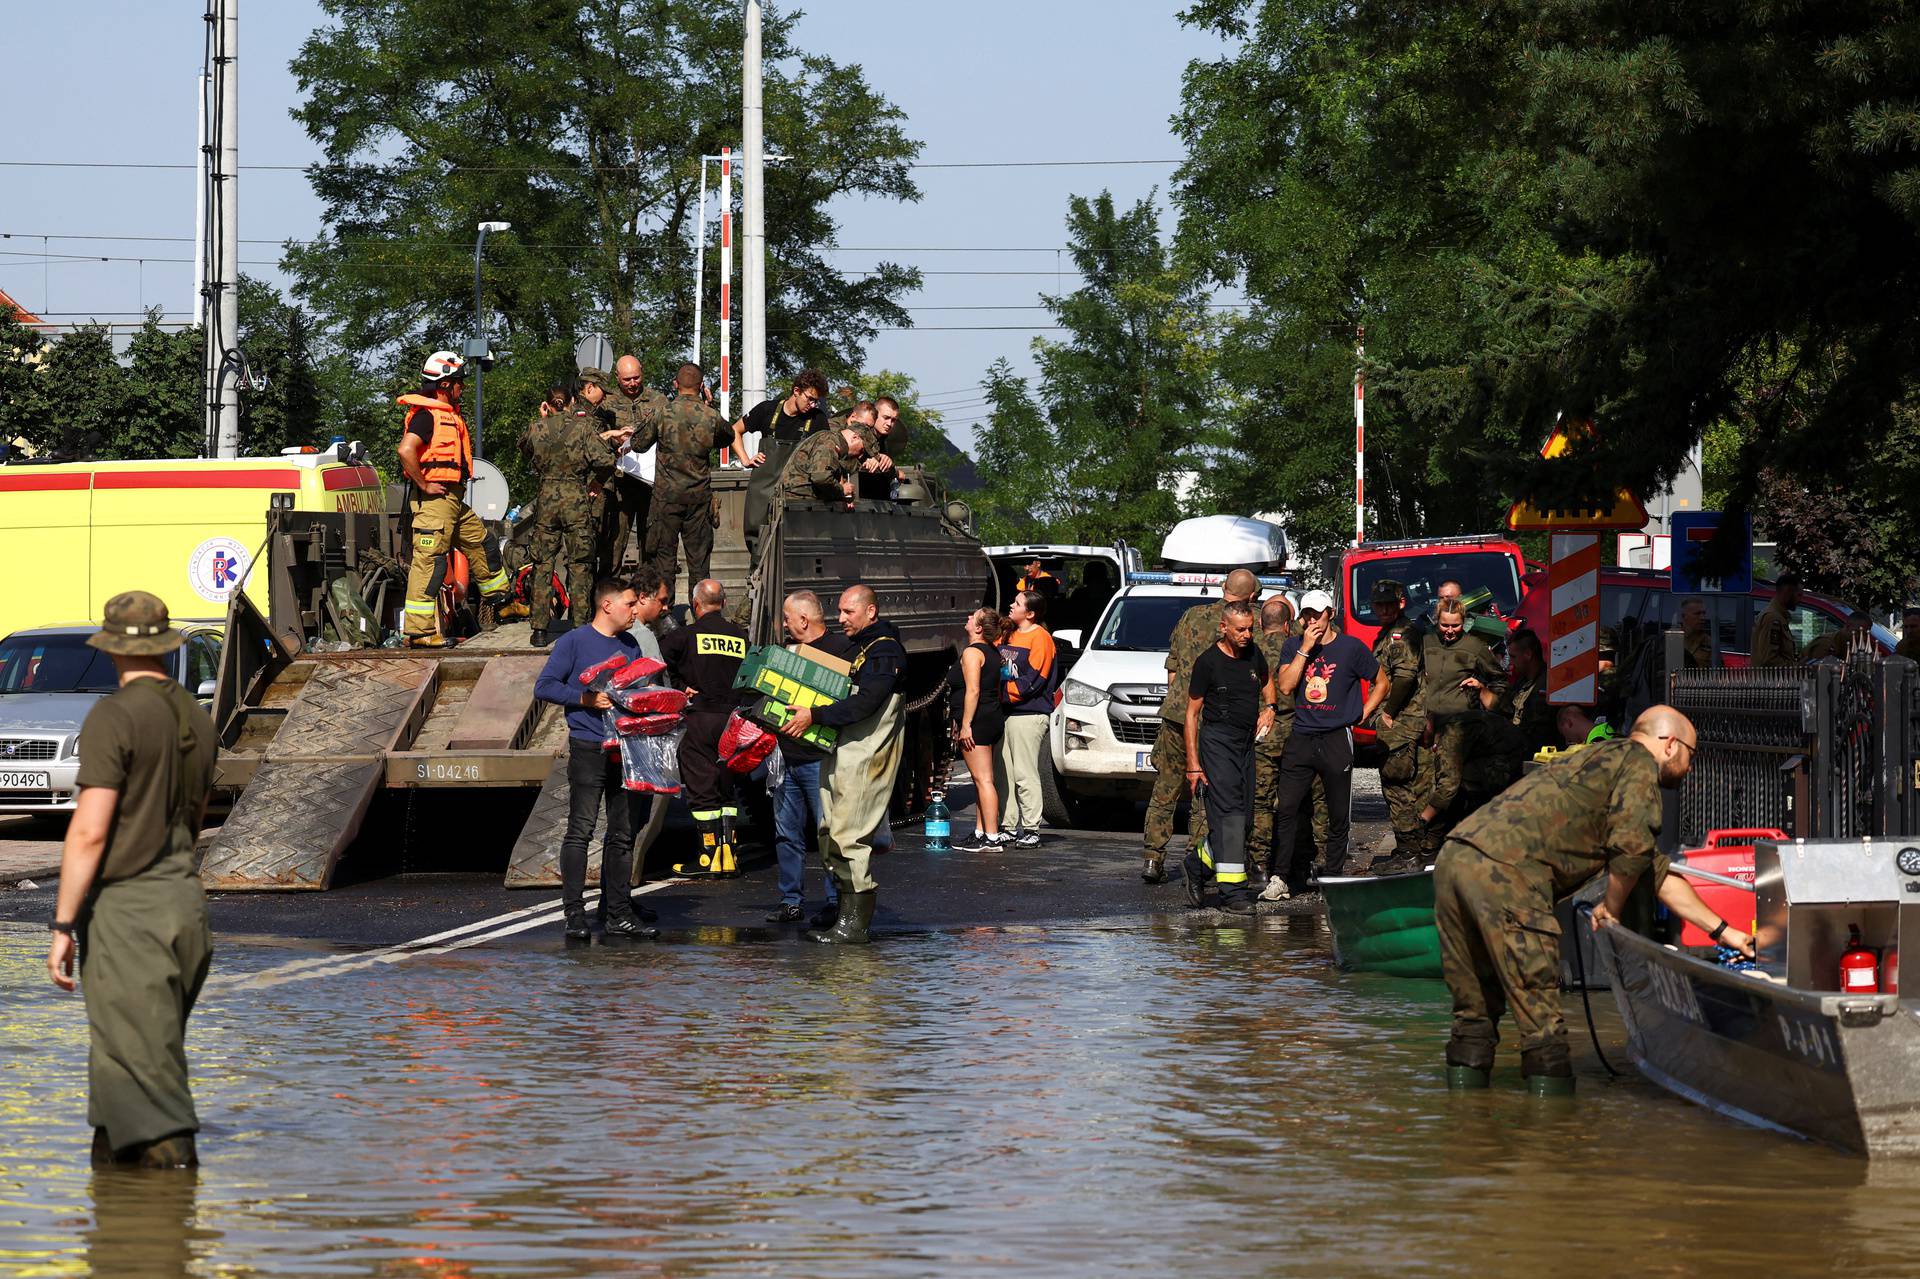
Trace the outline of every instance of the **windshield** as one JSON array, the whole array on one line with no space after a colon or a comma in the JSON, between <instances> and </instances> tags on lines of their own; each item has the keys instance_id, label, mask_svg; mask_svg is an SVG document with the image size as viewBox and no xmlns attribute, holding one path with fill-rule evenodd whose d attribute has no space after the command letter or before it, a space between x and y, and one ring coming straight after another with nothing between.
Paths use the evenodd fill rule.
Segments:
<instances>
[{"instance_id":1,"label":"windshield","mask_svg":"<svg viewBox=\"0 0 1920 1279\"><path fill-rule=\"evenodd\" d=\"M1118 601L1107 615L1091 648L1112 651L1135 652L1165 652L1169 648L1171 633L1182 615L1197 603L1206 602L1193 597L1173 596L1129 596Z\"/></svg>"},{"instance_id":2,"label":"windshield","mask_svg":"<svg viewBox=\"0 0 1920 1279\"><path fill-rule=\"evenodd\" d=\"M19 635L0 641L0 693L93 692L111 693L118 685L115 667L106 653L88 646L85 634Z\"/></svg>"},{"instance_id":3,"label":"windshield","mask_svg":"<svg viewBox=\"0 0 1920 1279\"><path fill-rule=\"evenodd\" d=\"M1401 582L1407 597L1406 613L1411 617L1425 616L1430 610L1442 581L1460 581L1466 596L1484 588L1491 591L1493 603L1505 617L1517 614L1520 598L1520 584L1514 560L1508 554L1496 551L1450 552L1437 550L1433 553L1365 561L1354 568L1349 598L1353 616L1362 623L1376 624L1370 601L1373 585L1383 578Z\"/></svg>"}]
</instances>

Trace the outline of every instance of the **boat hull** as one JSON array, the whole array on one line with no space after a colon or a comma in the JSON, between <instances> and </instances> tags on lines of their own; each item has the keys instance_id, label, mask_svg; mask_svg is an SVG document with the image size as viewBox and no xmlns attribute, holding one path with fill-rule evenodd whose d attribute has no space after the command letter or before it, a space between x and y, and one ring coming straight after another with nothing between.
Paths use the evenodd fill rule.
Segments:
<instances>
[{"instance_id":1,"label":"boat hull","mask_svg":"<svg viewBox=\"0 0 1920 1279\"><path fill-rule=\"evenodd\" d=\"M1342 877L1319 880L1334 938L1336 960L1343 970L1380 972L1399 977L1438 979L1442 977L1438 936L1434 918L1435 895L1431 870L1407 874L1370 877Z\"/></svg>"},{"instance_id":2,"label":"boat hull","mask_svg":"<svg viewBox=\"0 0 1920 1279\"><path fill-rule=\"evenodd\" d=\"M1893 995L1844 995L1800 990L1713 964L1610 924L1596 935L1637 1066L1654 1083L1731 1118L1869 1156L1920 1157L1920 1020Z\"/></svg>"}]
</instances>

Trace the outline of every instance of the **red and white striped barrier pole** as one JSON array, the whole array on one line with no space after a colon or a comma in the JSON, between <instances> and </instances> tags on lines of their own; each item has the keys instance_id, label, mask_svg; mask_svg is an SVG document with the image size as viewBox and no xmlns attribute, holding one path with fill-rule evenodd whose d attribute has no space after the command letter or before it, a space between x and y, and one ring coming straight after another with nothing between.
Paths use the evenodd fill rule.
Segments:
<instances>
[{"instance_id":1,"label":"red and white striped barrier pole","mask_svg":"<svg viewBox=\"0 0 1920 1279\"><path fill-rule=\"evenodd\" d=\"M731 408L731 287L733 258L732 169L732 149L722 146L720 192L721 232L719 301L718 317L720 364L720 412L730 422L734 420ZM729 450L723 448L721 455L723 465L727 463Z\"/></svg>"},{"instance_id":2,"label":"red and white striped barrier pole","mask_svg":"<svg viewBox=\"0 0 1920 1279\"><path fill-rule=\"evenodd\" d=\"M1600 602L1598 576L1600 564L1599 539L1595 534L1552 534L1548 581L1550 596L1550 642L1547 694L1549 705L1591 705L1597 701L1597 663Z\"/></svg>"},{"instance_id":3,"label":"red and white striped barrier pole","mask_svg":"<svg viewBox=\"0 0 1920 1279\"><path fill-rule=\"evenodd\" d=\"M1354 544L1357 548L1364 539L1364 459L1365 453L1364 378L1360 363L1364 353L1364 326L1356 331L1356 367L1354 383L1354 404L1356 432L1355 507Z\"/></svg>"}]
</instances>

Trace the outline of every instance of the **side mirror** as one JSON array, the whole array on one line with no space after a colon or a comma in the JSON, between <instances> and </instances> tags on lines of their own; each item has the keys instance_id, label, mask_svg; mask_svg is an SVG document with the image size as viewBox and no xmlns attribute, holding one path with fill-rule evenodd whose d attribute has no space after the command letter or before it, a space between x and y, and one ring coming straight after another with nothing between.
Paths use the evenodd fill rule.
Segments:
<instances>
[{"instance_id":1,"label":"side mirror","mask_svg":"<svg viewBox=\"0 0 1920 1279\"><path fill-rule=\"evenodd\" d=\"M1066 628L1054 632L1053 637L1057 644L1065 644L1077 649L1082 646L1083 632L1080 628Z\"/></svg>"},{"instance_id":2,"label":"side mirror","mask_svg":"<svg viewBox=\"0 0 1920 1279\"><path fill-rule=\"evenodd\" d=\"M201 699L211 698L215 695L217 686L216 681L212 680L202 680L198 686L195 693L196 698Z\"/></svg>"}]
</instances>

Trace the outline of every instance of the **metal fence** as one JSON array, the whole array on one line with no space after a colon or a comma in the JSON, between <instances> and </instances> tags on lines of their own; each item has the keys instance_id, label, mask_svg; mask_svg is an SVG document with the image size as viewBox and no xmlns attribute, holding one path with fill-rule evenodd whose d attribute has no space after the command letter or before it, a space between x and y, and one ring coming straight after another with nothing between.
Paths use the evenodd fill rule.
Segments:
<instances>
[{"instance_id":1,"label":"metal fence","mask_svg":"<svg viewBox=\"0 0 1920 1279\"><path fill-rule=\"evenodd\" d=\"M1693 767L1678 796L1678 833L1680 846L1697 847L1710 829L1772 827L1804 839L1920 834L1920 803L1916 803L1916 771L1920 764L1920 668L1910 661L1859 656L1845 663L1830 660L1810 666L1761 669L1681 670L1670 674L1669 699L1694 722L1700 741Z\"/></svg>"}]
</instances>

